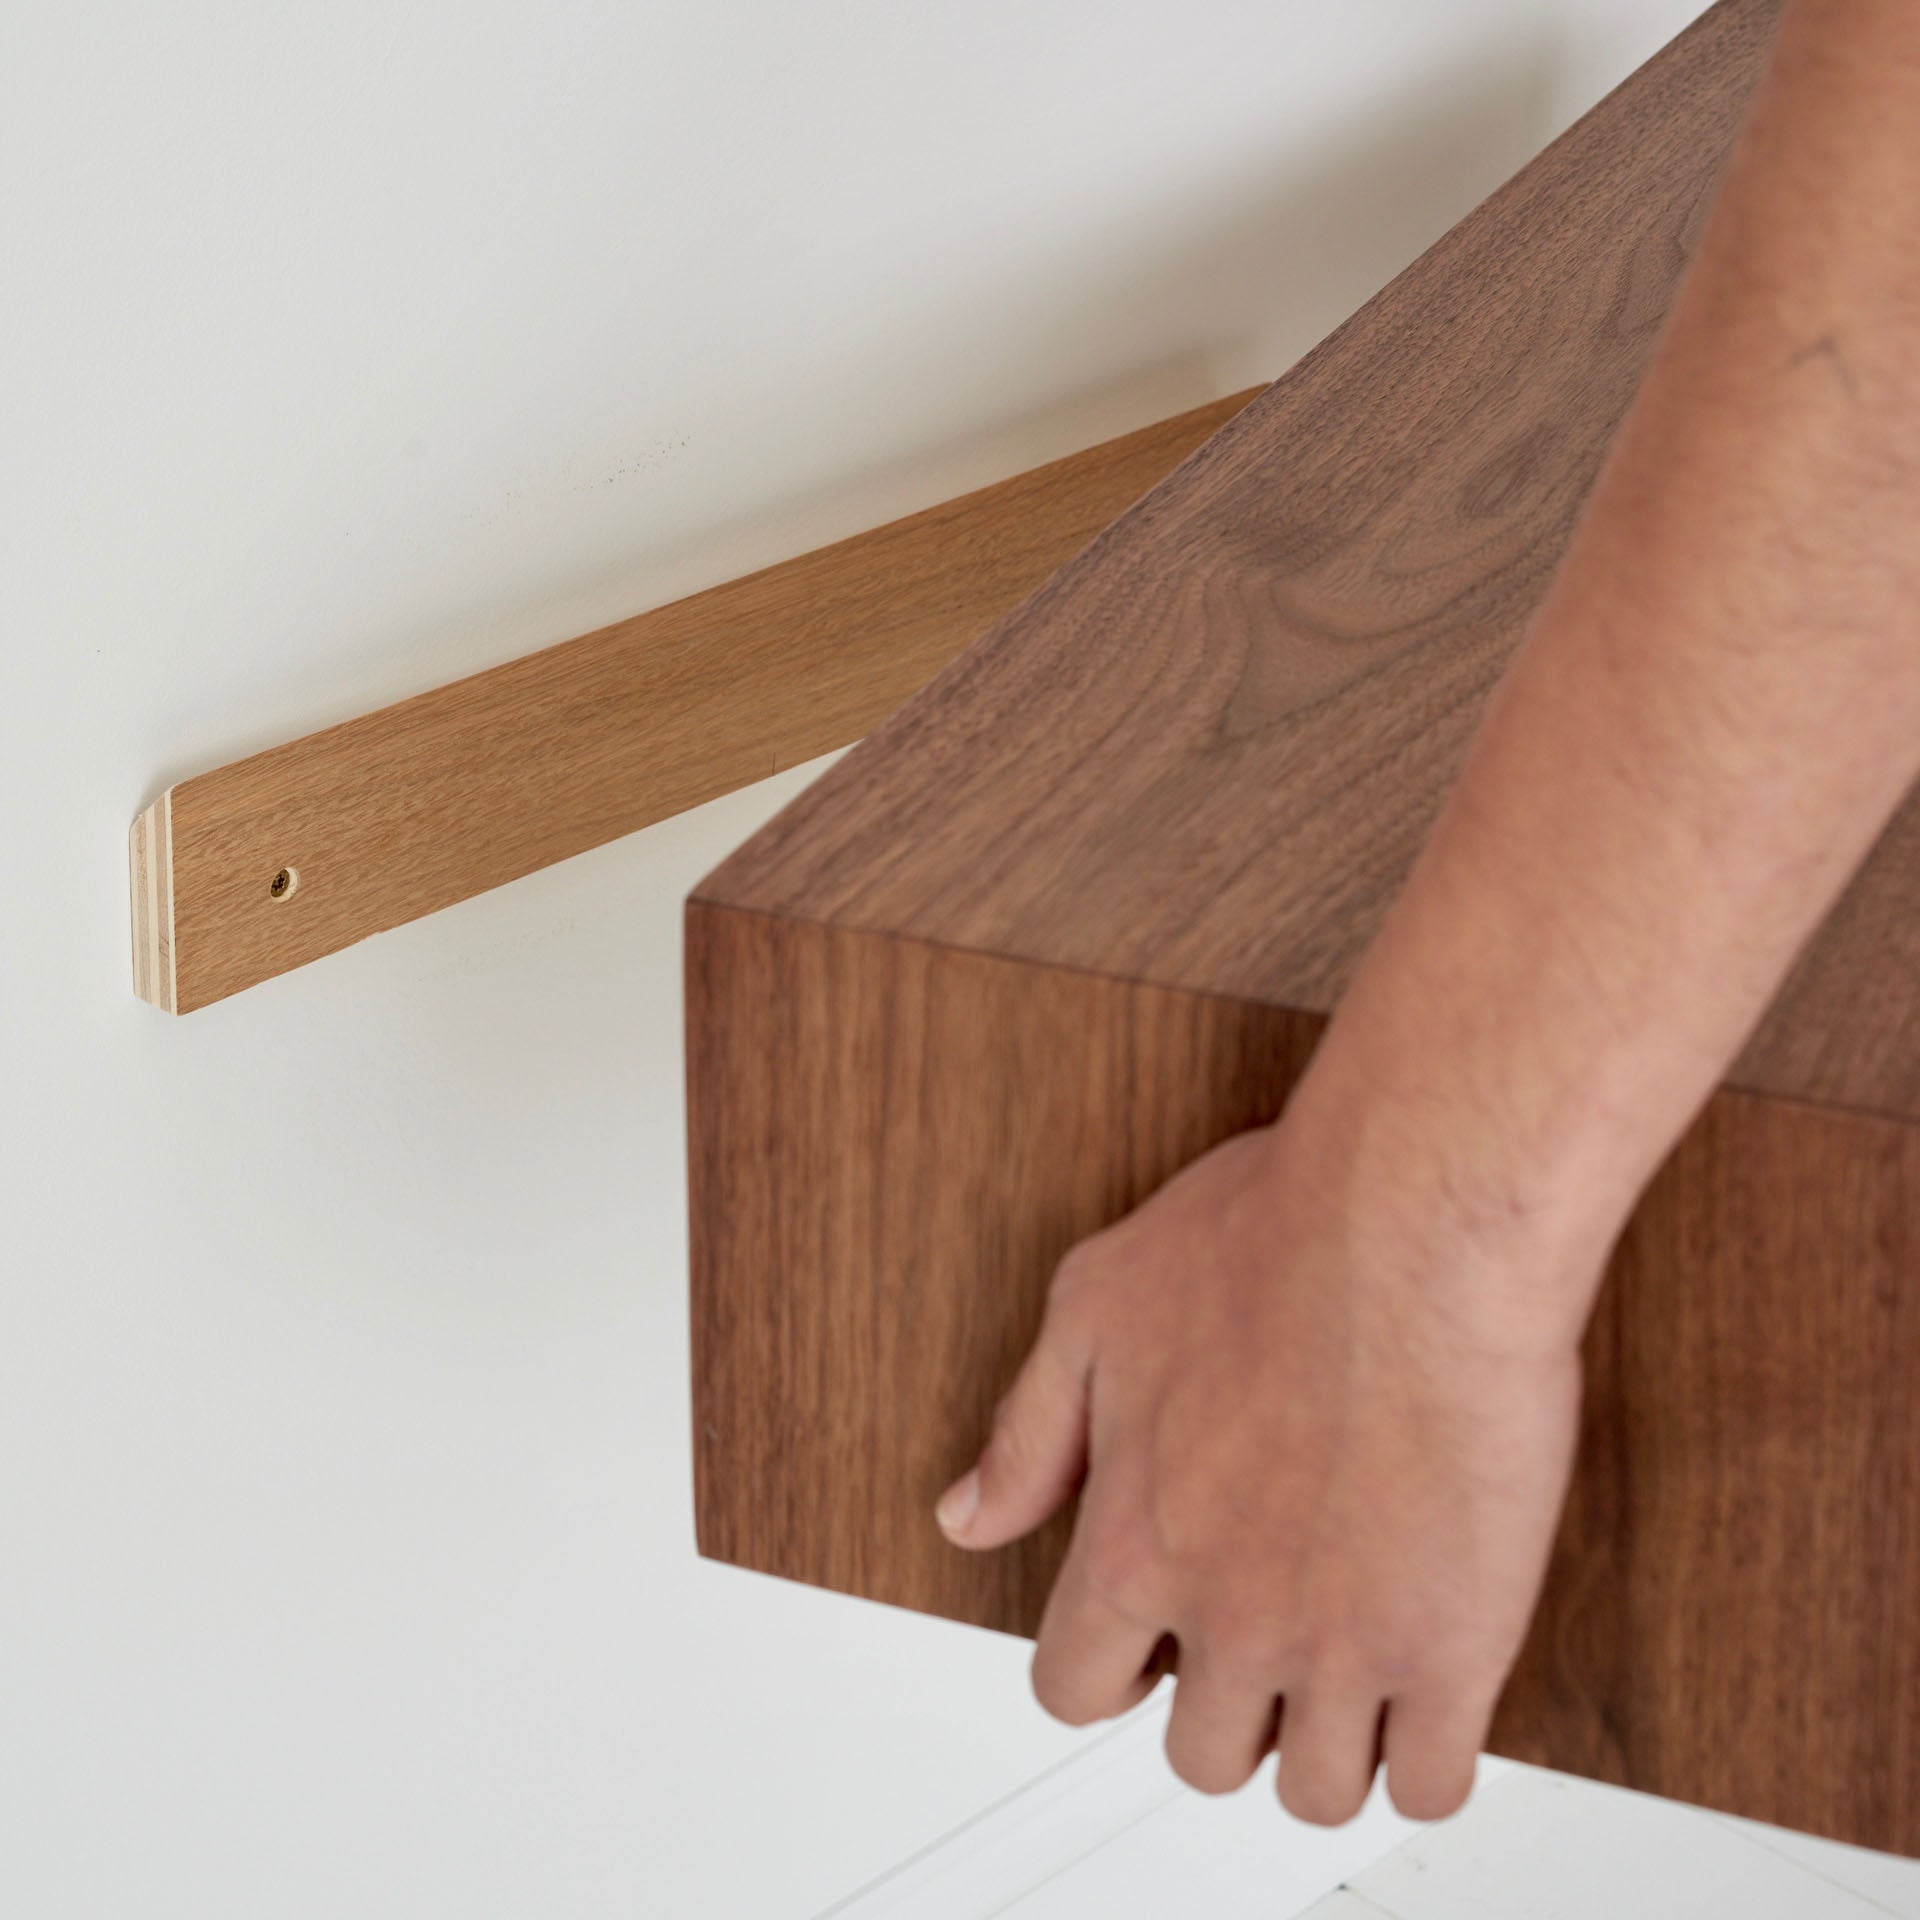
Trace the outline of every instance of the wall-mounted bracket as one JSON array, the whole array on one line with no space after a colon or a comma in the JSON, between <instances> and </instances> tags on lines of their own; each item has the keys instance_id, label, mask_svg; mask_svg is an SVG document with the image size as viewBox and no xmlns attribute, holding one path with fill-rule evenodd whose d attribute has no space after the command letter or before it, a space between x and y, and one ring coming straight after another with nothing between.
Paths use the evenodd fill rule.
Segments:
<instances>
[{"instance_id":1,"label":"wall-mounted bracket","mask_svg":"<svg viewBox=\"0 0 1920 1920\"><path fill-rule=\"evenodd\" d=\"M591 848L858 738L1034 589L1252 398L1255 389L1200 407L848 539L194 777L170 788L135 820L130 839L135 991L164 1010L184 1013L351 944Z\"/></svg>"}]
</instances>

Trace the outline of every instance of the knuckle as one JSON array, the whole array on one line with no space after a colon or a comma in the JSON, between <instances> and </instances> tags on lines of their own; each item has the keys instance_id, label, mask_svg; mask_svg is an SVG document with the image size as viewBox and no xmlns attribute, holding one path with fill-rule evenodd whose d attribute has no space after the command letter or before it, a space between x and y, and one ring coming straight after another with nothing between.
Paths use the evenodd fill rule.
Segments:
<instances>
[{"instance_id":1,"label":"knuckle","mask_svg":"<svg viewBox=\"0 0 1920 1920\"><path fill-rule=\"evenodd\" d=\"M1010 1389L996 1404L991 1419L984 1454L986 1464L996 1467L1011 1467L1016 1465L1026 1450L1027 1440L1020 1397L1016 1389Z\"/></svg>"},{"instance_id":2,"label":"knuckle","mask_svg":"<svg viewBox=\"0 0 1920 1920\"><path fill-rule=\"evenodd\" d=\"M1136 1522L1108 1523L1088 1539L1086 1577L1095 1596L1113 1610L1130 1619L1148 1619L1158 1614L1162 1583L1162 1555L1149 1530Z\"/></svg>"},{"instance_id":3,"label":"knuckle","mask_svg":"<svg viewBox=\"0 0 1920 1920\"><path fill-rule=\"evenodd\" d=\"M1089 1331L1099 1264L1089 1242L1082 1242L1066 1254L1056 1267L1048 1286L1045 1311L1045 1327L1055 1334L1081 1338Z\"/></svg>"},{"instance_id":4,"label":"knuckle","mask_svg":"<svg viewBox=\"0 0 1920 1920\"><path fill-rule=\"evenodd\" d=\"M1317 1661L1330 1676L1352 1688L1370 1686L1384 1698L1402 1697L1409 1689L1424 1692L1480 1675L1485 1665L1478 1650L1444 1625L1388 1614L1364 1613L1352 1619L1343 1633L1316 1646Z\"/></svg>"},{"instance_id":5,"label":"knuckle","mask_svg":"<svg viewBox=\"0 0 1920 1920\"><path fill-rule=\"evenodd\" d=\"M1205 1622L1208 1644L1222 1657L1272 1680L1276 1692L1299 1686L1311 1675L1329 1670L1344 1643L1345 1625L1338 1617L1329 1625L1327 1607L1305 1590L1297 1568L1283 1567L1257 1582L1244 1577L1219 1582L1207 1605Z\"/></svg>"},{"instance_id":6,"label":"knuckle","mask_svg":"<svg viewBox=\"0 0 1920 1920\"><path fill-rule=\"evenodd\" d=\"M1301 1669L1320 1686L1347 1696L1368 1695L1377 1700L1386 1699L1392 1690L1387 1677L1396 1664L1392 1656L1382 1652L1370 1641L1335 1635L1317 1640Z\"/></svg>"},{"instance_id":7,"label":"knuckle","mask_svg":"<svg viewBox=\"0 0 1920 1920\"><path fill-rule=\"evenodd\" d=\"M1345 1678L1378 1677L1424 1670L1439 1660L1447 1625L1421 1604L1417 1595L1398 1593L1376 1593L1353 1596L1344 1610L1337 1635L1330 1636L1324 1650L1329 1661L1341 1667Z\"/></svg>"},{"instance_id":8,"label":"knuckle","mask_svg":"<svg viewBox=\"0 0 1920 1920\"><path fill-rule=\"evenodd\" d=\"M1492 1645L1477 1624L1442 1618L1421 1623L1410 1620L1390 1622L1377 1636L1381 1665L1425 1685L1477 1682L1484 1676L1500 1672L1503 1663L1500 1650Z\"/></svg>"},{"instance_id":9,"label":"knuckle","mask_svg":"<svg viewBox=\"0 0 1920 1920\"><path fill-rule=\"evenodd\" d=\"M1211 1657L1225 1670L1248 1679L1267 1682L1277 1691L1281 1678L1302 1672L1312 1663L1313 1642L1301 1629L1297 1616L1289 1609L1260 1604L1236 1605L1224 1600L1215 1604L1205 1619L1205 1639Z\"/></svg>"}]
</instances>

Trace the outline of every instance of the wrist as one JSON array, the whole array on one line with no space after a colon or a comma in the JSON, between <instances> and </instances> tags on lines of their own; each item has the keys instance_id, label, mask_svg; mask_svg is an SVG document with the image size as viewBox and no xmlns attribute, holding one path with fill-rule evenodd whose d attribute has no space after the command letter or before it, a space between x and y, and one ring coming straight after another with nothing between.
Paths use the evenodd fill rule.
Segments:
<instances>
[{"instance_id":1,"label":"wrist","mask_svg":"<svg viewBox=\"0 0 1920 1920\"><path fill-rule=\"evenodd\" d=\"M1365 1267L1402 1291L1408 1309L1433 1310L1480 1348L1541 1354L1577 1348L1610 1250L1644 1183L1646 1151L1623 1123L1587 1114L1561 1127L1529 1124L1535 1093L1504 1089L1481 1073L1450 1074L1446 1052L1427 1037L1394 1044L1392 1034L1344 1013L1337 1018L1270 1139L1278 1183L1342 1205L1365 1224L1354 1229L1377 1243Z\"/></svg>"},{"instance_id":2,"label":"wrist","mask_svg":"<svg viewBox=\"0 0 1920 1920\"><path fill-rule=\"evenodd\" d=\"M1648 1180L1724 1069L1726 1026L1713 995L1674 977L1671 953L1646 930L1659 916L1643 901L1631 912L1566 884L1564 862L1542 859L1505 807L1483 810L1458 792L1347 990L1300 1091L1356 1135L1425 1169L1467 1232L1609 1246Z\"/></svg>"}]
</instances>

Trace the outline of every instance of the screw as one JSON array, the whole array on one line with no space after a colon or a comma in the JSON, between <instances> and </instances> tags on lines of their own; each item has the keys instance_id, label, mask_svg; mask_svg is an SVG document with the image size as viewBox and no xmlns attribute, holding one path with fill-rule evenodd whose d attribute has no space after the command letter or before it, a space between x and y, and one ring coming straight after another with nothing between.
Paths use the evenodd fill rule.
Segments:
<instances>
[{"instance_id":1,"label":"screw","mask_svg":"<svg viewBox=\"0 0 1920 1920\"><path fill-rule=\"evenodd\" d=\"M298 877L293 869L283 867L274 876L269 887L270 897L275 900L284 900L293 893Z\"/></svg>"}]
</instances>

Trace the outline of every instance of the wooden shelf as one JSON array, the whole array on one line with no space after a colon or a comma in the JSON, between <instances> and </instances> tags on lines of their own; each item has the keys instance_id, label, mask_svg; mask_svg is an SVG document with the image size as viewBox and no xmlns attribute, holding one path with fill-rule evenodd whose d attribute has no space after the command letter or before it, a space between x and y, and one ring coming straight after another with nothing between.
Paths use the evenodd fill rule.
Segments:
<instances>
[{"instance_id":1,"label":"wooden shelf","mask_svg":"<svg viewBox=\"0 0 1920 1920\"><path fill-rule=\"evenodd\" d=\"M1545 587L1664 316L1772 33L1771 0L1725 0L1444 239L704 882L687 911L696 1491L701 1550L742 1565L1020 1633L1034 1630L1065 1530L982 1559L948 1548L929 1520L932 1499L971 1457L1033 1330L1054 1261L1217 1140L1275 1114L1430 823L1491 688ZM1653 1186L1622 1242L1590 1339L1586 1443L1544 1601L1496 1729L1502 1752L1886 1849L1920 1851L1920 1016L1920 809L1893 826L1729 1079Z\"/></svg>"}]
</instances>

